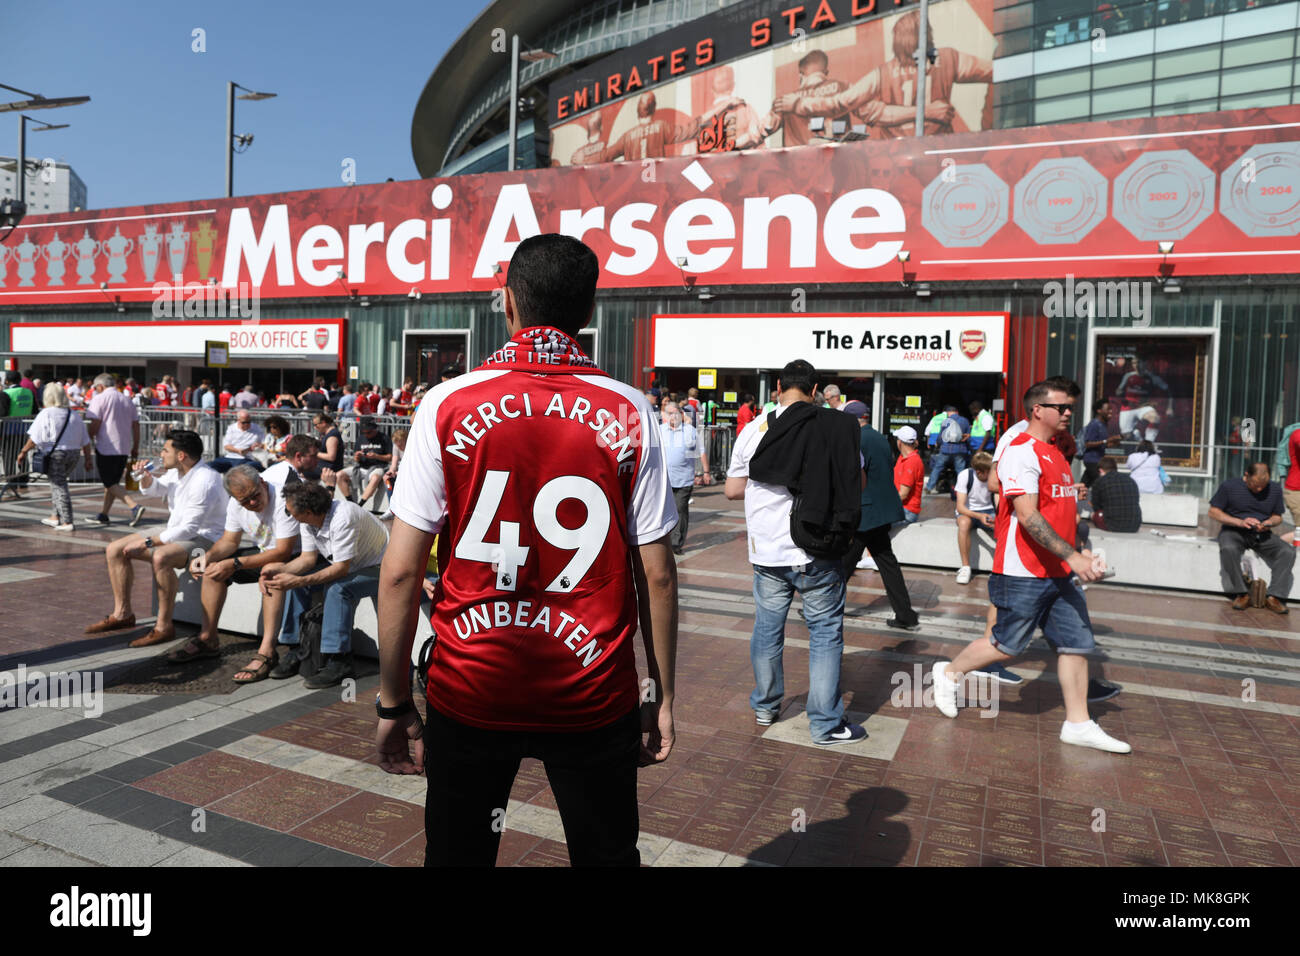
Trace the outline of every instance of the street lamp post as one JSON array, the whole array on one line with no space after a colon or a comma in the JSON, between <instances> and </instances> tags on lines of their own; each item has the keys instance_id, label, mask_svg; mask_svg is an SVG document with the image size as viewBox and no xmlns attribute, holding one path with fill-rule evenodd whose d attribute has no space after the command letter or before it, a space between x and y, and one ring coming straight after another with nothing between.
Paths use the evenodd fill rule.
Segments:
<instances>
[{"instance_id":1,"label":"street lamp post","mask_svg":"<svg viewBox=\"0 0 1300 956\"><path fill-rule=\"evenodd\" d=\"M227 99L225 149L225 196L230 199L233 195L233 165L234 145L236 138L234 131L234 109L237 89L245 91L237 98L245 100L261 100L275 97L277 94L250 90L232 81L228 82ZM241 144L246 147L252 143L252 134L239 137Z\"/></svg>"},{"instance_id":2,"label":"street lamp post","mask_svg":"<svg viewBox=\"0 0 1300 956\"><path fill-rule=\"evenodd\" d=\"M18 181L17 198L19 203L25 205L25 182L26 174L25 170L26 124L30 122L40 124L32 131L36 132L67 128L70 124L49 124L21 114L20 124L19 144L16 171Z\"/></svg>"},{"instance_id":3,"label":"street lamp post","mask_svg":"<svg viewBox=\"0 0 1300 956\"><path fill-rule=\"evenodd\" d=\"M29 99L0 104L0 112L20 112L77 105L90 101L90 96L81 96L50 98L1 83L0 88L21 94ZM19 147L16 167L18 218L25 210L25 168L26 122L42 122L20 115ZM37 131L48 129L66 128L67 124L42 124Z\"/></svg>"},{"instance_id":4,"label":"street lamp post","mask_svg":"<svg viewBox=\"0 0 1300 956\"><path fill-rule=\"evenodd\" d=\"M519 99L518 93L520 66L520 60L531 62L555 58L556 54L546 50L537 48L530 49L520 54L520 38L518 34L512 34L511 55L508 161L507 169L514 172L516 165Z\"/></svg>"}]
</instances>

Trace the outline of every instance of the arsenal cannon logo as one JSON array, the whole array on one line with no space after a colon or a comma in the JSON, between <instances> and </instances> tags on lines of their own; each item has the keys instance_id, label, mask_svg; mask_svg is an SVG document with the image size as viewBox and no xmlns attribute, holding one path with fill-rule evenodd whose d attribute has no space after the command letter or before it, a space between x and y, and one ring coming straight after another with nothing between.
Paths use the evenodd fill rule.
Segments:
<instances>
[{"instance_id":1,"label":"arsenal cannon logo","mask_svg":"<svg viewBox=\"0 0 1300 956\"><path fill-rule=\"evenodd\" d=\"M315 343L319 349L325 349L329 342L330 334L329 329L325 327L318 327L315 331Z\"/></svg>"},{"instance_id":2,"label":"arsenal cannon logo","mask_svg":"<svg viewBox=\"0 0 1300 956\"><path fill-rule=\"evenodd\" d=\"M979 357L986 348L987 340L985 332L977 330L962 331L960 338L960 350L967 358L973 360Z\"/></svg>"}]
</instances>

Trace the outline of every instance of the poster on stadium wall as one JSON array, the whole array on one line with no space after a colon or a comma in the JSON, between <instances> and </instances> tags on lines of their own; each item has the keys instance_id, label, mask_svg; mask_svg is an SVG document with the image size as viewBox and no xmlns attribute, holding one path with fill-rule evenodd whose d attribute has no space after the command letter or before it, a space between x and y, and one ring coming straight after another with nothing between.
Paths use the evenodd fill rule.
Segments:
<instances>
[{"instance_id":1,"label":"poster on stadium wall","mask_svg":"<svg viewBox=\"0 0 1300 956\"><path fill-rule=\"evenodd\" d=\"M1226 276L1291 272L1300 253L1300 106L731 153L368 185L31 217L0 243L0 306L82 303L112 307L113 300L168 302L206 296L209 285L241 299L252 289L263 299L495 292L521 238L556 231L582 238L597 254L603 288L753 287L805 288L827 284L907 283L986 280L1042 282L1045 306L1068 316L1105 318L1134 304L1077 279L1088 277Z\"/></svg>"},{"instance_id":2,"label":"poster on stadium wall","mask_svg":"<svg viewBox=\"0 0 1300 956\"><path fill-rule=\"evenodd\" d=\"M677 39L657 37L560 80L551 88L552 165L581 165L731 151L825 144L850 136L876 141L914 136L917 75L914 56L918 43L918 9L880 16L895 5L857 4L874 18L851 23L852 2L795 7L767 0L742 15L704 17L679 29L688 35ZM926 74L926 135L985 130L992 122L993 0L947 0L929 7L929 40L937 55ZM744 34L733 46L745 55L722 63L721 29ZM682 59L682 76L673 78L671 54L675 48L691 54ZM701 67L697 36L708 37L708 58ZM804 31L795 41L789 33Z\"/></svg>"},{"instance_id":3,"label":"poster on stadium wall","mask_svg":"<svg viewBox=\"0 0 1300 956\"><path fill-rule=\"evenodd\" d=\"M1209 440L1211 415L1209 387L1214 330L1161 330L1154 334L1129 330L1093 329L1091 351L1092 372L1090 402L1109 400L1111 407L1108 435L1120 437L1120 443L1106 450L1123 464L1127 455L1137 454L1136 465L1151 452L1141 444L1148 440L1166 467L1200 469L1206 465L1204 444ZM1080 433L1085 422L1075 423Z\"/></svg>"}]
</instances>

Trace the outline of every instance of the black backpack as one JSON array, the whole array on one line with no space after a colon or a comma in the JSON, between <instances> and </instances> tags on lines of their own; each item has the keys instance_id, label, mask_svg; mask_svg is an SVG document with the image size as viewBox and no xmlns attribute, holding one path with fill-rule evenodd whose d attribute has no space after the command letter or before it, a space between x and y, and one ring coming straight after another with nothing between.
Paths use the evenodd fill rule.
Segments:
<instances>
[{"instance_id":1,"label":"black backpack","mask_svg":"<svg viewBox=\"0 0 1300 956\"><path fill-rule=\"evenodd\" d=\"M790 518L790 531L794 544L815 558L832 559L842 559L853 547L855 527L836 526L826 523L826 515L808 515L803 494L795 493Z\"/></svg>"},{"instance_id":2,"label":"black backpack","mask_svg":"<svg viewBox=\"0 0 1300 956\"><path fill-rule=\"evenodd\" d=\"M310 677L324 667L324 657L321 646L324 607L323 604L315 604L300 615L298 631L299 641L297 653L300 661L299 674L304 677Z\"/></svg>"}]
</instances>

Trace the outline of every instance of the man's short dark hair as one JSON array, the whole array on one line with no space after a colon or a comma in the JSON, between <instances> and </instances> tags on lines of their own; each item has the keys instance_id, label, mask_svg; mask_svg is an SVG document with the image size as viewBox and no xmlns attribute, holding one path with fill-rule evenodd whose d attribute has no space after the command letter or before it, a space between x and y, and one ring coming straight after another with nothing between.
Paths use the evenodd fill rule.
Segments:
<instances>
[{"instance_id":1,"label":"man's short dark hair","mask_svg":"<svg viewBox=\"0 0 1300 956\"><path fill-rule=\"evenodd\" d=\"M300 483L285 489L284 495L288 504L292 506L295 511L315 515L324 515L328 512L333 496L333 490L325 488L317 482L312 481Z\"/></svg>"},{"instance_id":2,"label":"man's short dark hair","mask_svg":"<svg viewBox=\"0 0 1300 956\"><path fill-rule=\"evenodd\" d=\"M1098 463L1098 467L1100 471L1107 473L1115 472L1118 468L1118 462L1113 456L1103 456Z\"/></svg>"},{"instance_id":3,"label":"man's short dark hair","mask_svg":"<svg viewBox=\"0 0 1300 956\"><path fill-rule=\"evenodd\" d=\"M793 360L782 369L779 379L782 390L797 389L807 396L812 396L817 375L816 371L812 364L804 360Z\"/></svg>"},{"instance_id":4,"label":"man's short dark hair","mask_svg":"<svg viewBox=\"0 0 1300 956\"><path fill-rule=\"evenodd\" d=\"M1023 402L1025 417L1029 417L1034 406L1045 401L1049 393L1054 391L1066 393L1068 397L1077 398L1079 391L1078 386L1071 381L1062 377L1055 377L1040 381L1030 386L1023 395Z\"/></svg>"},{"instance_id":5,"label":"man's short dark hair","mask_svg":"<svg viewBox=\"0 0 1300 956\"><path fill-rule=\"evenodd\" d=\"M314 452L319 453L320 445L316 438L305 434L291 436L285 443L283 450L284 455L289 458L309 454Z\"/></svg>"},{"instance_id":6,"label":"man's short dark hair","mask_svg":"<svg viewBox=\"0 0 1300 956\"><path fill-rule=\"evenodd\" d=\"M1248 462L1245 468L1244 475L1248 477L1256 476L1261 470L1265 476L1271 476L1271 470L1269 464L1265 461Z\"/></svg>"},{"instance_id":7,"label":"man's short dark hair","mask_svg":"<svg viewBox=\"0 0 1300 956\"><path fill-rule=\"evenodd\" d=\"M21 380L20 374L14 370L5 370L4 381L7 386L12 386L20 384Z\"/></svg>"},{"instance_id":8,"label":"man's short dark hair","mask_svg":"<svg viewBox=\"0 0 1300 956\"><path fill-rule=\"evenodd\" d=\"M574 337L586 325L592 312L599 271L597 256L587 245L575 238L558 234L543 234L523 240L513 253L507 276L507 286L513 294L518 317L523 327L552 326Z\"/></svg>"},{"instance_id":9,"label":"man's short dark hair","mask_svg":"<svg viewBox=\"0 0 1300 956\"><path fill-rule=\"evenodd\" d=\"M171 441L175 450L184 453L192 461L197 463L202 460L203 452L203 444L201 438L195 431L183 429L173 429L166 435L166 440Z\"/></svg>"},{"instance_id":10,"label":"man's short dark hair","mask_svg":"<svg viewBox=\"0 0 1300 956\"><path fill-rule=\"evenodd\" d=\"M1104 398L1094 401L1092 410L1094 415L1099 414L1102 408L1109 405L1109 400Z\"/></svg>"}]
</instances>

